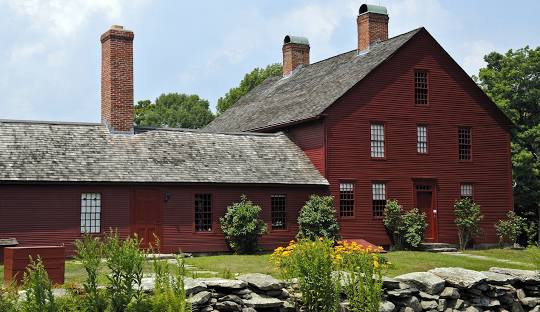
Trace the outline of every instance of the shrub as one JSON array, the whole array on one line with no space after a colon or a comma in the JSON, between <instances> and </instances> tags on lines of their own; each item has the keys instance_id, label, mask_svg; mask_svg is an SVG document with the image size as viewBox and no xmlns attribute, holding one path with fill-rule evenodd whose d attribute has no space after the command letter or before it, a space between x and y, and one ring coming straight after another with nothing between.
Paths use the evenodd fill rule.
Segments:
<instances>
[{"instance_id":1,"label":"shrub","mask_svg":"<svg viewBox=\"0 0 540 312\"><path fill-rule=\"evenodd\" d=\"M402 222L399 231L403 238L406 247L411 248L417 248L424 239L425 231L427 227L426 216L424 212L420 213L418 209L414 208L403 214L402 218Z\"/></svg>"},{"instance_id":2,"label":"shrub","mask_svg":"<svg viewBox=\"0 0 540 312\"><path fill-rule=\"evenodd\" d=\"M30 256L30 262L26 269L23 280L23 287L26 292L26 298L23 303L23 311L33 312L35 311L50 312L57 311L57 309L52 291L52 284L44 267L41 259L38 255L38 259L34 261Z\"/></svg>"},{"instance_id":3,"label":"shrub","mask_svg":"<svg viewBox=\"0 0 540 312\"><path fill-rule=\"evenodd\" d=\"M309 239L314 240L323 237L335 241L339 240L339 227L336 216L336 211L333 206L333 197L329 196L325 196L311 195L310 198L302 208L298 217L299 231L296 238L303 239Z\"/></svg>"},{"instance_id":4,"label":"shrub","mask_svg":"<svg viewBox=\"0 0 540 312\"><path fill-rule=\"evenodd\" d=\"M454 206L454 210L456 217L455 222L458 229L459 245L460 249L462 250L466 249L474 238L476 236L480 233L480 223L483 218L480 210L480 206L468 198L464 198L455 202Z\"/></svg>"},{"instance_id":5,"label":"shrub","mask_svg":"<svg viewBox=\"0 0 540 312\"><path fill-rule=\"evenodd\" d=\"M19 311L19 305L17 304L18 298L18 292L16 287L12 284L5 288L0 287L0 311L10 311L15 312Z\"/></svg>"},{"instance_id":6,"label":"shrub","mask_svg":"<svg viewBox=\"0 0 540 312\"><path fill-rule=\"evenodd\" d=\"M417 248L424 238L424 233L427 226L425 213L420 213L417 207L406 212L403 212L402 207L397 200L389 200L385 207L383 221L385 228L391 240L393 249L400 249L405 248L409 249L413 248Z\"/></svg>"},{"instance_id":7,"label":"shrub","mask_svg":"<svg viewBox=\"0 0 540 312\"><path fill-rule=\"evenodd\" d=\"M386 260L378 253L380 249L374 250L361 246L354 242L340 242L335 248L336 255L335 256L338 261L339 266L344 273L344 291L349 302L349 310L353 312L378 312L381 299L383 282L382 281L382 272L383 268L386 264Z\"/></svg>"},{"instance_id":8,"label":"shrub","mask_svg":"<svg viewBox=\"0 0 540 312\"><path fill-rule=\"evenodd\" d=\"M538 239L537 233L538 235L537 229L538 231L538 223L537 223L533 221L528 223L524 228L525 233L527 238L527 245L530 246L536 245L538 243L537 239Z\"/></svg>"},{"instance_id":9,"label":"shrub","mask_svg":"<svg viewBox=\"0 0 540 312\"><path fill-rule=\"evenodd\" d=\"M260 219L259 215L262 209L247 199L245 195L242 195L240 203L235 203L227 208L227 213L222 217L220 219L221 228L225 235L227 242L232 250L237 253L247 253L257 251L257 246L258 238L267 232L267 225Z\"/></svg>"},{"instance_id":10,"label":"shrub","mask_svg":"<svg viewBox=\"0 0 540 312\"><path fill-rule=\"evenodd\" d=\"M517 245L517 241L519 237L522 233L523 229L526 225L526 219L522 217L517 215L514 211L509 211L506 216L507 216L507 220L499 220L495 225L497 235L501 244L503 243L505 239L509 239L514 245Z\"/></svg>"},{"instance_id":11,"label":"shrub","mask_svg":"<svg viewBox=\"0 0 540 312\"><path fill-rule=\"evenodd\" d=\"M75 241L76 252L77 258L81 263L86 272L86 278L83 283L84 293L83 300L85 304L86 311L100 312L105 311L107 304L105 299L98 289L98 277L101 265L101 260L103 253L103 246L100 240L89 235L84 235L82 239Z\"/></svg>"},{"instance_id":12,"label":"shrub","mask_svg":"<svg viewBox=\"0 0 540 312\"><path fill-rule=\"evenodd\" d=\"M383 223L388 234L391 242L392 248L398 250L402 249L403 244L402 240L403 238L400 231L402 222L402 207L397 200L388 200L384 210L383 217Z\"/></svg>"},{"instance_id":13,"label":"shrub","mask_svg":"<svg viewBox=\"0 0 540 312\"><path fill-rule=\"evenodd\" d=\"M145 254L139 249L140 241L137 237L129 237L123 242L119 237L117 232L111 231L107 237L104 251L107 261L107 266L111 272L107 276L109 283L107 287L108 294L110 301L110 310L114 312L122 312L128 310L138 310L138 306L143 303L143 294L140 288L143 272L143 267L145 260Z\"/></svg>"}]
</instances>

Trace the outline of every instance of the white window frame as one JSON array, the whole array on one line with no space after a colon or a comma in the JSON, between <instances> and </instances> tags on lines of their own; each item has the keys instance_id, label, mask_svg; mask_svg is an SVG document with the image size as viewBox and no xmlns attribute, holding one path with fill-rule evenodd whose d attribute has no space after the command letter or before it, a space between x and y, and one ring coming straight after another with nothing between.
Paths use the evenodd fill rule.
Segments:
<instances>
[{"instance_id":1,"label":"white window frame","mask_svg":"<svg viewBox=\"0 0 540 312\"><path fill-rule=\"evenodd\" d=\"M102 204L101 193L81 193L81 200L80 231L82 233L87 233L92 234L101 233L101 224Z\"/></svg>"},{"instance_id":2,"label":"white window frame","mask_svg":"<svg viewBox=\"0 0 540 312\"><path fill-rule=\"evenodd\" d=\"M473 200L474 192L474 185L471 183L461 183L460 186L460 196L462 199L467 198Z\"/></svg>"},{"instance_id":3,"label":"white window frame","mask_svg":"<svg viewBox=\"0 0 540 312\"><path fill-rule=\"evenodd\" d=\"M428 130L427 126L423 125L417 125L417 153L422 154L427 154L428 152Z\"/></svg>"},{"instance_id":4,"label":"white window frame","mask_svg":"<svg viewBox=\"0 0 540 312\"><path fill-rule=\"evenodd\" d=\"M382 217L382 212L375 208L380 208L380 206L375 207L375 201L385 201L385 205L387 201L386 187L386 183L384 182L372 182L372 213L374 217ZM383 206L383 210L384 212L384 208Z\"/></svg>"},{"instance_id":5,"label":"white window frame","mask_svg":"<svg viewBox=\"0 0 540 312\"><path fill-rule=\"evenodd\" d=\"M375 122L370 124L370 147L371 145L370 152L372 158L385 158L385 123L377 123Z\"/></svg>"}]
</instances>

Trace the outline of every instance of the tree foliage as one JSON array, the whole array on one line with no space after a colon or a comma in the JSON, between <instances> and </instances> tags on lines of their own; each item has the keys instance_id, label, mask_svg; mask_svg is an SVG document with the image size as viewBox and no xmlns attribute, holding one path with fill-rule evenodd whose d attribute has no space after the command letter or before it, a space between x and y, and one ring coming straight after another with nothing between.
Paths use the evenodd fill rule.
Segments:
<instances>
[{"instance_id":1,"label":"tree foliage","mask_svg":"<svg viewBox=\"0 0 540 312\"><path fill-rule=\"evenodd\" d=\"M540 65L540 46L534 49L527 47L516 50L510 50L504 54L493 52L484 57L487 67L480 69L479 76L475 77L480 86L511 119L518 126L513 131L512 154L515 204L517 212L530 218L534 217L540 207Z\"/></svg>"},{"instance_id":2,"label":"tree foliage","mask_svg":"<svg viewBox=\"0 0 540 312\"><path fill-rule=\"evenodd\" d=\"M176 93L161 94L153 103L149 100L139 101L135 106L135 122L137 126L181 128L202 128L213 120L214 116L209 107L209 102L196 95L191 95Z\"/></svg>"},{"instance_id":3,"label":"tree foliage","mask_svg":"<svg viewBox=\"0 0 540 312\"><path fill-rule=\"evenodd\" d=\"M253 69L250 73L247 73L241 81L238 87L234 87L229 90L224 96L219 98L217 105L217 111L219 115L224 112L239 100L239 99L261 83L270 76L274 76L281 75L282 71L282 64L277 63L266 66L266 68L258 68Z\"/></svg>"}]
</instances>

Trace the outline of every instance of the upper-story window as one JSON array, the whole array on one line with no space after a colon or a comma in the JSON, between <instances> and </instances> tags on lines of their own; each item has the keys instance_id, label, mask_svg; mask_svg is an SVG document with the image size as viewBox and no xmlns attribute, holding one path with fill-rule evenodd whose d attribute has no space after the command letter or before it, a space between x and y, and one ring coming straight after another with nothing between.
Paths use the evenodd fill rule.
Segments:
<instances>
[{"instance_id":1,"label":"upper-story window","mask_svg":"<svg viewBox=\"0 0 540 312\"><path fill-rule=\"evenodd\" d=\"M472 200L473 198L473 184L469 183L462 183L460 186L460 195L461 199L463 199L467 198Z\"/></svg>"},{"instance_id":2,"label":"upper-story window","mask_svg":"<svg viewBox=\"0 0 540 312\"><path fill-rule=\"evenodd\" d=\"M80 229L81 233L101 233L101 193L81 193L81 220Z\"/></svg>"},{"instance_id":3,"label":"upper-story window","mask_svg":"<svg viewBox=\"0 0 540 312\"><path fill-rule=\"evenodd\" d=\"M354 184L348 182L346 183L340 183L340 217L350 217L354 215Z\"/></svg>"},{"instance_id":4,"label":"upper-story window","mask_svg":"<svg viewBox=\"0 0 540 312\"><path fill-rule=\"evenodd\" d=\"M286 220L286 195L271 195L271 221L272 229L287 229Z\"/></svg>"},{"instance_id":5,"label":"upper-story window","mask_svg":"<svg viewBox=\"0 0 540 312\"><path fill-rule=\"evenodd\" d=\"M371 157L376 158L385 158L385 141L384 124L380 123L371 123Z\"/></svg>"},{"instance_id":6,"label":"upper-story window","mask_svg":"<svg viewBox=\"0 0 540 312\"><path fill-rule=\"evenodd\" d=\"M378 217L382 217L384 214L384 209L386 205L386 184L384 183L377 182L372 184L372 206L373 216Z\"/></svg>"},{"instance_id":7,"label":"upper-story window","mask_svg":"<svg viewBox=\"0 0 540 312\"><path fill-rule=\"evenodd\" d=\"M421 154L427 154L428 150L427 135L427 127L422 125L418 125L417 128L417 152Z\"/></svg>"},{"instance_id":8,"label":"upper-story window","mask_svg":"<svg viewBox=\"0 0 540 312\"><path fill-rule=\"evenodd\" d=\"M211 194L195 194L195 230L199 232L207 232L212 231L212 198Z\"/></svg>"},{"instance_id":9,"label":"upper-story window","mask_svg":"<svg viewBox=\"0 0 540 312\"><path fill-rule=\"evenodd\" d=\"M471 130L470 128L462 127L463 128L459 128L458 133L459 156L459 160L470 160L471 158Z\"/></svg>"},{"instance_id":10,"label":"upper-story window","mask_svg":"<svg viewBox=\"0 0 540 312\"><path fill-rule=\"evenodd\" d=\"M427 105L428 103L428 73L425 71L415 71L415 104L418 105Z\"/></svg>"}]
</instances>

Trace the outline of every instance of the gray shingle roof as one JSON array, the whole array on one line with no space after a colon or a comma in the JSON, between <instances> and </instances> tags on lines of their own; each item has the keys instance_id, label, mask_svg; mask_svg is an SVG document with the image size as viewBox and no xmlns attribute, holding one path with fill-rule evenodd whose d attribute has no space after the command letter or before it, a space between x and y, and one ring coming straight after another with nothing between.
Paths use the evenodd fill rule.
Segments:
<instances>
[{"instance_id":1,"label":"gray shingle roof","mask_svg":"<svg viewBox=\"0 0 540 312\"><path fill-rule=\"evenodd\" d=\"M158 129L138 132L134 135L111 135L103 125L95 124L34 122L0 120L0 181L87 182L153 182L176 183L246 183L279 184L301 184L324 185L328 184L301 150L282 133L271 134L219 133L174 129Z\"/></svg>"},{"instance_id":2,"label":"gray shingle roof","mask_svg":"<svg viewBox=\"0 0 540 312\"><path fill-rule=\"evenodd\" d=\"M372 46L369 52L359 55L356 50L352 51L315 63L297 68L291 76L285 78L272 76L255 88L205 128L211 131L248 131L277 126L316 117L320 114L346 92L392 55L405 43L424 28L420 28L392 38Z\"/></svg>"}]
</instances>

